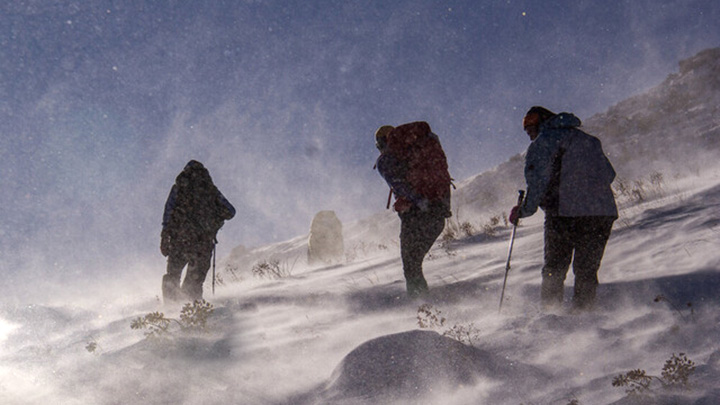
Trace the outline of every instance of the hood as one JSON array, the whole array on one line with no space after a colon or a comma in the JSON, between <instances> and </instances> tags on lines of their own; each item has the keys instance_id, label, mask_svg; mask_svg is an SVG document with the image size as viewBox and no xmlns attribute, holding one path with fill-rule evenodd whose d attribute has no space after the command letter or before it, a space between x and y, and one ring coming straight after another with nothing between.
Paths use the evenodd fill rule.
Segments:
<instances>
[{"instance_id":1,"label":"hood","mask_svg":"<svg viewBox=\"0 0 720 405\"><path fill-rule=\"evenodd\" d=\"M581 120L571 113L562 112L549 119L541 125L541 129L558 128L573 128L581 126Z\"/></svg>"},{"instance_id":2,"label":"hood","mask_svg":"<svg viewBox=\"0 0 720 405\"><path fill-rule=\"evenodd\" d=\"M207 169L199 161L191 160L186 165L181 173L176 178L176 182L179 186L186 187L192 183L201 183L199 184L207 183L212 184L212 180Z\"/></svg>"}]
</instances>

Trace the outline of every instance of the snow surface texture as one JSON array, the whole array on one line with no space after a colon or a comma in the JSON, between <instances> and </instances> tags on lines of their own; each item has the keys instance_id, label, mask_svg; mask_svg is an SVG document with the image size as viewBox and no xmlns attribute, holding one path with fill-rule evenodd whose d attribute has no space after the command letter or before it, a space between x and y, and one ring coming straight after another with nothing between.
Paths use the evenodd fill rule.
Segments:
<instances>
[{"instance_id":1,"label":"snow surface texture","mask_svg":"<svg viewBox=\"0 0 720 405\"><path fill-rule=\"evenodd\" d=\"M132 320L156 310L178 319L180 307L162 305L157 297L161 275L129 285L93 286L86 296L61 304L0 304L0 404L124 404L128 403L237 404L479 404L720 404L720 225L720 167L697 161L691 169L674 161L662 175L638 184L639 175L617 161L618 172L627 178L628 192L620 195L621 217L616 223L602 264L597 311L589 313L543 313L538 306L542 242L542 214L524 220L518 229L502 312L498 308L510 231L503 223L477 222L469 212L481 211L485 184L510 177L503 167L460 183L454 221L470 221L476 231L436 245L423 265L432 292L421 300L406 299L397 243L398 222L389 211L343 227L347 259L340 265L313 267L296 258L306 255L307 235L250 251L239 248L217 265L223 281L214 297L206 283L206 297L217 308L209 320L207 333L187 333L172 325L164 338L144 338L142 331L130 329ZM631 397L611 383L615 376L638 368L658 377L666 360L681 352L698 365L686 390L665 390L655 380L647 397ZM675 129L691 128L688 137L701 133L708 151L717 142L715 97L695 110L705 113L703 126L677 124ZM253 277L252 265L274 259L286 270L281 278ZM487 209L514 203L513 190L495 196L498 202ZM688 83L689 75L708 68L691 69L672 79L672 83ZM660 103L667 82L647 95ZM566 298L571 294L572 273L566 281ZM517 156L504 167L517 167ZM503 182L493 190L512 187ZM639 99L632 105L650 105Z\"/></svg>"},{"instance_id":2,"label":"snow surface texture","mask_svg":"<svg viewBox=\"0 0 720 405\"><path fill-rule=\"evenodd\" d=\"M432 292L425 300L407 300L396 248L372 253L343 265L315 268L296 266L290 276L272 280L253 278L219 287L216 296L206 295L216 307L206 334L188 334L173 328L167 338L145 339L141 331L129 329L132 319L157 310L177 319L179 308L165 307L152 298L105 304L100 296L92 307L31 305L0 308L0 404L62 403L67 404L157 403L213 404L411 403L432 404L490 403L495 404L546 403L631 404L623 389L611 386L612 377L639 367L656 376L669 356L683 352L698 365L689 391L668 392L656 386L654 403L707 404L720 402L720 301L718 295L720 260L716 248L720 242L720 172L716 168L703 176L676 182L675 191L624 209L625 223L617 222L600 274L599 307L594 313L542 313L537 306L542 244L540 215L524 222L518 230L503 311L497 312L510 229L500 226L495 236L479 235L454 241L448 250L436 246L424 267ZM418 327L419 307L427 303L445 322ZM444 335L455 326L468 331L461 342ZM571 274L566 295L570 295Z\"/></svg>"}]
</instances>

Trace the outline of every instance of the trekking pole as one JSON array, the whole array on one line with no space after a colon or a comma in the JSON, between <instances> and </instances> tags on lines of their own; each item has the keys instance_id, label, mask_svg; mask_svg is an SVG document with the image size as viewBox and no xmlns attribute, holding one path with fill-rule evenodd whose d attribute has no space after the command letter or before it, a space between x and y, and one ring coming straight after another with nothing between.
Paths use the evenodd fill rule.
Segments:
<instances>
[{"instance_id":1,"label":"trekking pole","mask_svg":"<svg viewBox=\"0 0 720 405\"><path fill-rule=\"evenodd\" d=\"M212 268L213 266L212 275L212 291L213 295L215 295L216 275L215 269L215 265L216 249L217 241L215 238L213 246L213 251Z\"/></svg>"},{"instance_id":2,"label":"trekking pole","mask_svg":"<svg viewBox=\"0 0 720 405\"><path fill-rule=\"evenodd\" d=\"M499 306L498 313L500 313L502 306L504 295L508 274L510 269L510 265L511 257L517 226L519 219L513 224L513 227L508 251L508 255L505 268L505 272L502 290L500 300ZM523 202L524 196L524 190L519 190L518 193L519 193L517 206L521 206Z\"/></svg>"}]
</instances>

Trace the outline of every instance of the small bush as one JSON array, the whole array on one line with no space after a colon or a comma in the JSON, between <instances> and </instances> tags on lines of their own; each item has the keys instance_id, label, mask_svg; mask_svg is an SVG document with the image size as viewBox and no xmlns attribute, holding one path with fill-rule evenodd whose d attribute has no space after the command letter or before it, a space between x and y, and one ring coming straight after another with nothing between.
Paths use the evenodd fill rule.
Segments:
<instances>
[{"instance_id":1,"label":"small bush","mask_svg":"<svg viewBox=\"0 0 720 405\"><path fill-rule=\"evenodd\" d=\"M442 335L451 338L467 345L472 346L474 341L478 340L480 334L480 330L475 327L473 323L465 325L457 324L448 329Z\"/></svg>"},{"instance_id":2,"label":"small bush","mask_svg":"<svg viewBox=\"0 0 720 405\"><path fill-rule=\"evenodd\" d=\"M636 202L640 203L646 200L646 194L644 181L641 179L633 182L633 187L631 191L631 195Z\"/></svg>"},{"instance_id":3,"label":"small bush","mask_svg":"<svg viewBox=\"0 0 720 405\"><path fill-rule=\"evenodd\" d=\"M242 277L240 275L239 267L237 264L233 264L227 263L224 270L230 277L230 281L235 282L240 282L242 281ZM220 283L221 286L224 283Z\"/></svg>"},{"instance_id":4,"label":"small bush","mask_svg":"<svg viewBox=\"0 0 720 405\"><path fill-rule=\"evenodd\" d=\"M625 179L618 176L615 181L612 185L612 188L616 199L623 197L629 196L629 188Z\"/></svg>"},{"instance_id":5,"label":"small bush","mask_svg":"<svg viewBox=\"0 0 720 405\"><path fill-rule=\"evenodd\" d=\"M355 261L362 257L366 257L372 253L386 251L389 249L388 244L380 242L376 242L368 243L364 241L361 241L354 244L352 248L346 249L345 254L345 260L348 264Z\"/></svg>"},{"instance_id":6,"label":"small bush","mask_svg":"<svg viewBox=\"0 0 720 405\"><path fill-rule=\"evenodd\" d=\"M436 309L430 304L423 304L418 308L417 315L418 324L420 328L427 329L438 328L443 326L446 320L442 315L440 310Z\"/></svg>"},{"instance_id":7,"label":"small bush","mask_svg":"<svg viewBox=\"0 0 720 405\"><path fill-rule=\"evenodd\" d=\"M661 375L661 381L665 388L673 388L677 387L682 389L686 389L690 387L690 379L696 368L695 363L687 358L687 357L684 353L680 353L678 357L674 353L671 358L665 362Z\"/></svg>"},{"instance_id":8,"label":"small bush","mask_svg":"<svg viewBox=\"0 0 720 405\"><path fill-rule=\"evenodd\" d=\"M489 219L487 223L485 223L482 228L483 232L486 236L493 237L497 235L497 229L499 226L500 220L500 216L494 216Z\"/></svg>"},{"instance_id":9,"label":"small bush","mask_svg":"<svg viewBox=\"0 0 720 405\"><path fill-rule=\"evenodd\" d=\"M147 313L144 317L138 317L131 322L131 329L147 329L144 335L148 338L153 337L161 337L167 335L170 324L173 320L165 317L163 313L159 312Z\"/></svg>"},{"instance_id":10,"label":"small bush","mask_svg":"<svg viewBox=\"0 0 720 405\"><path fill-rule=\"evenodd\" d=\"M452 256L456 254L454 248L452 244L457 238L457 224L452 221L448 221L446 226L441 237L440 246L445 252L447 255Z\"/></svg>"},{"instance_id":11,"label":"small bush","mask_svg":"<svg viewBox=\"0 0 720 405\"><path fill-rule=\"evenodd\" d=\"M659 192L660 191L664 188L664 177L662 173L655 171L649 177L651 185Z\"/></svg>"},{"instance_id":12,"label":"small bush","mask_svg":"<svg viewBox=\"0 0 720 405\"><path fill-rule=\"evenodd\" d=\"M207 326L207 321L214 311L213 305L206 301L202 300L197 300L192 303L185 304L182 309L180 315L180 322L185 330L201 331L205 331Z\"/></svg>"},{"instance_id":13,"label":"small bush","mask_svg":"<svg viewBox=\"0 0 720 405\"><path fill-rule=\"evenodd\" d=\"M622 178L617 178L613 184L613 192L616 198L621 200L628 201L632 203L641 203L647 200L648 197L661 196L665 193L665 182L663 173L656 171L648 175L647 179L642 178L632 181Z\"/></svg>"},{"instance_id":14,"label":"small bush","mask_svg":"<svg viewBox=\"0 0 720 405\"><path fill-rule=\"evenodd\" d=\"M635 395L647 393L650 389L650 386L652 381L652 377L647 375L645 370L639 369L632 370L624 374L619 375L614 378L612 382L612 386L617 387L626 387L626 394Z\"/></svg>"},{"instance_id":15,"label":"small bush","mask_svg":"<svg viewBox=\"0 0 720 405\"><path fill-rule=\"evenodd\" d=\"M216 285L219 286L225 286L226 284L226 283L222 274L218 273L215 278Z\"/></svg>"},{"instance_id":16,"label":"small bush","mask_svg":"<svg viewBox=\"0 0 720 405\"><path fill-rule=\"evenodd\" d=\"M475 234L475 230L473 225L469 222L465 221L466 222L461 223L459 227L461 232L467 237L471 237Z\"/></svg>"},{"instance_id":17,"label":"small bush","mask_svg":"<svg viewBox=\"0 0 720 405\"><path fill-rule=\"evenodd\" d=\"M98 354L99 350L100 350L100 346L94 338L93 339L89 341L85 347L86 350L90 353L94 354Z\"/></svg>"},{"instance_id":18,"label":"small bush","mask_svg":"<svg viewBox=\"0 0 720 405\"><path fill-rule=\"evenodd\" d=\"M253 276L260 278L277 279L287 277L291 275L291 270L286 262L281 265L280 261L276 259L272 259L270 260L266 260L255 264L252 269Z\"/></svg>"},{"instance_id":19,"label":"small bush","mask_svg":"<svg viewBox=\"0 0 720 405\"><path fill-rule=\"evenodd\" d=\"M670 359L666 361L660 377L648 375L645 370L640 369L632 370L624 374L619 375L613 378L612 386L619 387L626 387L626 393L630 395L643 395L651 392L651 385L654 380L658 381L663 389L688 389L691 387L690 378L694 372L696 367L694 362L688 359L684 352L677 355L673 353Z\"/></svg>"},{"instance_id":20,"label":"small bush","mask_svg":"<svg viewBox=\"0 0 720 405\"><path fill-rule=\"evenodd\" d=\"M640 179L630 182L629 180L622 178L617 178L613 184L614 194L617 199L629 201L635 203L640 203L646 200L646 193L644 180Z\"/></svg>"},{"instance_id":21,"label":"small bush","mask_svg":"<svg viewBox=\"0 0 720 405\"><path fill-rule=\"evenodd\" d=\"M441 236L441 240L446 241L453 241L458 238L459 226L456 222L452 221L447 221L446 225Z\"/></svg>"},{"instance_id":22,"label":"small bush","mask_svg":"<svg viewBox=\"0 0 720 405\"><path fill-rule=\"evenodd\" d=\"M663 295L659 295L655 297L654 302L658 303L659 302L667 302L678 314L683 320L688 320L677 305ZM690 315L690 319L694 321L695 320L694 315L694 309L692 303L688 302L685 306L689 309Z\"/></svg>"},{"instance_id":23,"label":"small bush","mask_svg":"<svg viewBox=\"0 0 720 405\"><path fill-rule=\"evenodd\" d=\"M203 300L197 300L192 303L188 303L183 306L180 315L180 319L168 318L161 312L155 312L149 313L142 317L138 317L131 322L131 329L137 330L146 329L145 334L146 338L159 337L167 337L170 333L170 326L174 323L178 325L181 331L188 332L207 332L207 321L214 311L213 305Z\"/></svg>"},{"instance_id":24,"label":"small bush","mask_svg":"<svg viewBox=\"0 0 720 405\"><path fill-rule=\"evenodd\" d=\"M502 215L503 226L506 228L510 226L509 218L505 212L504 212L500 215Z\"/></svg>"},{"instance_id":25,"label":"small bush","mask_svg":"<svg viewBox=\"0 0 720 405\"><path fill-rule=\"evenodd\" d=\"M435 308L430 304L423 304L418 308L417 315L418 326L422 329L439 329L443 328L446 322L446 318L442 314L440 310ZM471 345L478 339L480 332L472 323L465 325L457 324L444 331L442 335L458 341L464 344Z\"/></svg>"}]
</instances>

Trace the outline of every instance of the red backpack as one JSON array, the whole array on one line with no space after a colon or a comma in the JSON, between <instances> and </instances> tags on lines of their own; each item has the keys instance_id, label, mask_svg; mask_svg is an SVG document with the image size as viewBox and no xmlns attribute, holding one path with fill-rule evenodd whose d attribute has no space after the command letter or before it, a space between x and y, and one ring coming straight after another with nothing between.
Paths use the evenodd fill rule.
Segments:
<instances>
[{"instance_id":1,"label":"red backpack","mask_svg":"<svg viewBox=\"0 0 720 405\"><path fill-rule=\"evenodd\" d=\"M450 192L451 178L448 170L447 159L438 139L437 135L433 134L428 124L422 121L418 121L396 127L387 135L387 151L408 164L407 181L415 192L431 201L439 201L448 197Z\"/></svg>"}]
</instances>

